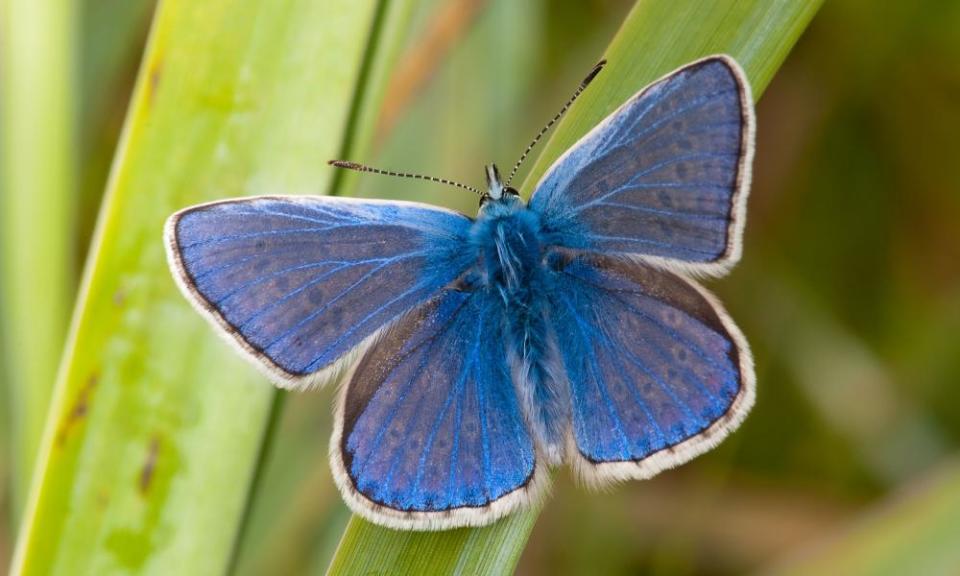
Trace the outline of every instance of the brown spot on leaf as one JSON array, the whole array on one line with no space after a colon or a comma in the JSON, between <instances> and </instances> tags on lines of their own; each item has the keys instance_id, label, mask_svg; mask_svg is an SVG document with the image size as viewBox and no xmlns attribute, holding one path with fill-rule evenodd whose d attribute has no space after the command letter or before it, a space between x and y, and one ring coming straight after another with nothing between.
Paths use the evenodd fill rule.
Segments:
<instances>
[{"instance_id":1,"label":"brown spot on leaf","mask_svg":"<svg viewBox=\"0 0 960 576\"><path fill-rule=\"evenodd\" d=\"M147 94L146 95L147 103L152 105L153 102L163 76L161 61L156 61L149 69L148 76Z\"/></svg>"},{"instance_id":2,"label":"brown spot on leaf","mask_svg":"<svg viewBox=\"0 0 960 576\"><path fill-rule=\"evenodd\" d=\"M148 448L147 457L141 469L138 481L138 486L142 495L146 496L148 493L155 475L156 466L159 454L160 442L158 437L154 436L151 440Z\"/></svg>"},{"instance_id":3,"label":"brown spot on leaf","mask_svg":"<svg viewBox=\"0 0 960 576\"><path fill-rule=\"evenodd\" d=\"M88 414L91 397L93 391L98 382L98 375L94 373L89 376L86 382L79 392L76 399L61 424L56 439L56 443L58 447L64 447L70 433L83 419Z\"/></svg>"}]
</instances>

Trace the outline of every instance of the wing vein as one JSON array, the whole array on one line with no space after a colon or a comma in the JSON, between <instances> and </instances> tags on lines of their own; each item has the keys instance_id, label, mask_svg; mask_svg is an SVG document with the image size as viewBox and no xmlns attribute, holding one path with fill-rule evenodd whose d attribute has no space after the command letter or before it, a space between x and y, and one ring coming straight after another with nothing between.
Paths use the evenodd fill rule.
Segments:
<instances>
[{"instance_id":1,"label":"wing vein","mask_svg":"<svg viewBox=\"0 0 960 576\"><path fill-rule=\"evenodd\" d=\"M632 188L635 182L642 177L668 166L687 161L706 160L716 158L739 158L740 154L738 153L699 153L676 156L670 159L659 162L635 174L628 183L615 189L590 200L590 201L575 207L575 210L579 212L584 209L603 201L612 196L617 195Z\"/></svg>"},{"instance_id":2,"label":"wing vein","mask_svg":"<svg viewBox=\"0 0 960 576\"><path fill-rule=\"evenodd\" d=\"M370 225L362 222L354 224L333 224L323 227L303 228L265 231L226 235L196 241L192 243L180 245L182 250L204 246L228 243L237 240L250 240L255 238L259 238L273 236L283 236L327 232L335 230L341 230L344 228L360 228L369 229Z\"/></svg>"},{"instance_id":3,"label":"wing vein","mask_svg":"<svg viewBox=\"0 0 960 576\"><path fill-rule=\"evenodd\" d=\"M401 402L407 395L421 373L429 357L429 350L426 350L420 360L414 376L404 383L403 392L397 395L398 401L393 405L382 423L372 446L377 447L382 445L383 437L399 411ZM442 335L446 333L452 323L457 311L459 311L459 306L441 328L417 347L420 348L431 348ZM365 456L358 469L357 476L362 475L374 454L373 450ZM390 372L391 373L401 365L397 364Z\"/></svg>"},{"instance_id":4,"label":"wing vein","mask_svg":"<svg viewBox=\"0 0 960 576\"><path fill-rule=\"evenodd\" d=\"M622 419L614 406L606 388L602 380L602 375L596 363L596 358L595 354L588 354L588 361L589 371L593 376L597 390L603 399L608 413L613 423L621 444L621 449L625 452L629 452L629 442L622 427ZM584 325L572 303L565 293L560 295L566 305L579 328L580 328L581 340L589 348L586 338L583 338L584 332ZM653 426L658 427L648 412L647 416Z\"/></svg>"},{"instance_id":5,"label":"wing vein","mask_svg":"<svg viewBox=\"0 0 960 576\"><path fill-rule=\"evenodd\" d=\"M728 88L704 95L687 105L676 110L645 127L645 129L634 135L629 140L633 145L646 143L646 140L641 140L667 123L679 116L713 102L716 97L733 92L739 92L736 88ZM630 136L630 130L625 130L622 136L618 140L618 145L622 145L627 140L625 136ZM631 127L635 126L644 118L637 118L634 122Z\"/></svg>"},{"instance_id":6,"label":"wing vein","mask_svg":"<svg viewBox=\"0 0 960 576\"><path fill-rule=\"evenodd\" d=\"M353 284L340 291L334 299L326 303L319 311L326 309L329 305L336 301L351 290L365 281L376 272L390 264L403 261L417 256L421 256L427 253L425 250L421 252L416 252L385 259L383 263L369 271ZM255 312L252 316L246 319L239 327L242 331L251 322L266 312L282 304L297 295L319 283L324 278L322 277L303 285ZM280 338L286 337L293 330L299 327L303 323L303 319L298 325L291 328L280 336ZM270 345L274 344L276 340L270 343Z\"/></svg>"}]
</instances>

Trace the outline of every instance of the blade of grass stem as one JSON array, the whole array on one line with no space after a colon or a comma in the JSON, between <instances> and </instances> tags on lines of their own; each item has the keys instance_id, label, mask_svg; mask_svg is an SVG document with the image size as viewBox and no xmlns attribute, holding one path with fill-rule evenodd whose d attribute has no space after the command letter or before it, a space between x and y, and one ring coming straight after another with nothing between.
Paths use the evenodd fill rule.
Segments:
<instances>
[{"instance_id":1,"label":"blade of grass stem","mask_svg":"<svg viewBox=\"0 0 960 576\"><path fill-rule=\"evenodd\" d=\"M138 573L222 574L231 560L255 472L275 391L213 333L177 292L166 266L161 234L164 219L177 208L206 200L248 194L329 193L333 174L322 161L341 149L377 2L373 0L293 0L282 5L268 0L166 0L159 7L103 205L41 449L39 463L14 563L15 574Z\"/></svg>"},{"instance_id":2,"label":"blade of grass stem","mask_svg":"<svg viewBox=\"0 0 960 576\"><path fill-rule=\"evenodd\" d=\"M71 239L75 172L74 72L73 48L76 11L73 4L44 0L3 0L0 35L0 89L2 93L2 169L0 173L0 311L0 329L4 334L3 373L9 401L4 403L10 419L13 462L12 486L13 518L16 523L26 497L64 339L74 285Z\"/></svg>"}]
</instances>

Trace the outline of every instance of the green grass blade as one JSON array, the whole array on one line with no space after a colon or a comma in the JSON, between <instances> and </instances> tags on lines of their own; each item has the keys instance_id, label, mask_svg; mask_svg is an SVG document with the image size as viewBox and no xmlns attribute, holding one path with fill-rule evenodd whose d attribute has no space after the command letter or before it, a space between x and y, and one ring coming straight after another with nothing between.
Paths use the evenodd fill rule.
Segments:
<instances>
[{"instance_id":1,"label":"green grass blade","mask_svg":"<svg viewBox=\"0 0 960 576\"><path fill-rule=\"evenodd\" d=\"M17 519L27 493L65 335L74 283L71 245L75 171L73 46L75 21L74 4L44 0L7 0L0 2L0 72L2 145L2 168L0 172L0 293L0 327L5 345L1 378L6 379L10 404L4 403L12 425L13 479L13 518Z\"/></svg>"},{"instance_id":2,"label":"green grass blade","mask_svg":"<svg viewBox=\"0 0 960 576\"><path fill-rule=\"evenodd\" d=\"M227 569L244 512L274 393L189 307L175 288L165 263L161 234L164 219L179 207L211 199L248 194L329 192L333 173L322 161L340 151L377 1L371 0L292 0L283 4L266 0L167 0L160 5L108 187L44 437L31 496L13 568L21 574L133 573L217 574Z\"/></svg>"},{"instance_id":3,"label":"green grass blade","mask_svg":"<svg viewBox=\"0 0 960 576\"><path fill-rule=\"evenodd\" d=\"M536 519L535 513L524 513L511 516L489 527L478 529L464 529L441 532L417 532L389 530L370 523L357 516L352 517L346 529L327 575L354 574L507 574L512 573Z\"/></svg>"},{"instance_id":4,"label":"green grass blade","mask_svg":"<svg viewBox=\"0 0 960 576\"><path fill-rule=\"evenodd\" d=\"M605 52L609 65L559 125L526 180L523 189L527 193L552 162L573 143L640 88L679 65L708 54L723 52L733 55L743 66L752 82L755 98L760 95L822 2L803 0L728 0L706 3L695 0L644 0L637 3ZM328 573L332 575L382 573L451 574L508 574L513 571L536 519L537 512L526 512L505 519L489 527L433 533L402 532L379 527L355 517L349 523Z\"/></svg>"}]
</instances>

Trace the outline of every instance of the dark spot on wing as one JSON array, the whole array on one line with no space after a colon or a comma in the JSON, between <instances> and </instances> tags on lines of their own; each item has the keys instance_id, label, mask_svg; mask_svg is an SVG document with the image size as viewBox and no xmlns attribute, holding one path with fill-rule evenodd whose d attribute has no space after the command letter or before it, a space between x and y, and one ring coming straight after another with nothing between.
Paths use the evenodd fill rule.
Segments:
<instances>
[{"instance_id":1,"label":"dark spot on wing","mask_svg":"<svg viewBox=\"0 0 960 576\"><path fill-rule=\"evenodd\" d=\"M309 299L310 303L319 306L323 304L327 299L324 289L321 287L319 287L314 289L309 292Z\"/></svg>"},{"instance_id":2,"label":"dark spot on wing","mask_svg":"<svg viewBox=\"0 0 960 576\"><path fill-rule=\"evenodd\" d=\"M659 200L662 208L673 208L674 200L670 193L666 190L661 190L657 192L658 201Z\"/></svg>"}]
</instances>

